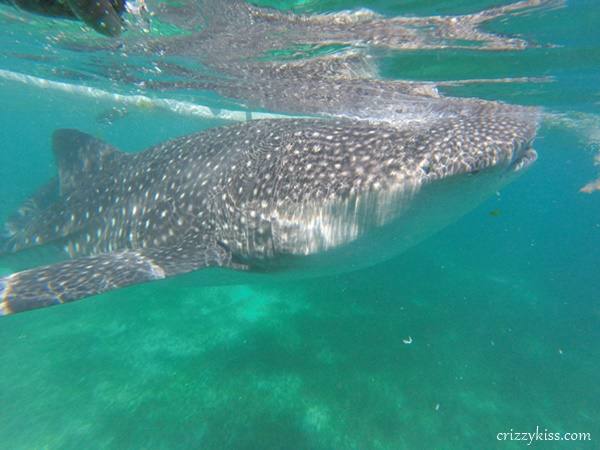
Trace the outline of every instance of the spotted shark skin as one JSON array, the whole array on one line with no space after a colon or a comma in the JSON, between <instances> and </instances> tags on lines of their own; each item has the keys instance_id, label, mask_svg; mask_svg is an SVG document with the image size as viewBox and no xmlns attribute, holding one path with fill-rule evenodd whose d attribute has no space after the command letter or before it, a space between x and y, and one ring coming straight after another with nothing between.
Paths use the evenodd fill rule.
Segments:
<instances>
[{"instance_id":1,"label":"spotted shark skin","mask_svg":"<svg viewBox=\"0 0 600 450\"><path fill-rule=\"evenodd\" d=\"M411 210L427 207L451 185L458 193L473 180L484 180L476 189L491 194L504 176L521 171L536 158L531 146L536 133L537 113L532 109L499 105L476 114L442 114L419 123L391 125L355 120L297 119L261 120L217 128L171 140L139 153L127 154L76 130L58 130L54 136L54 148L58 169L55 200L22 218L17 228L8 226L9 234L2 246L5 252L17 252L40 245L60 243L71 259L52 265L19 272L0 279L0 316L63 303L125 286L160 279L209 267L219 267L252 272L292 271L306 263L310 266L320 255L333 255L359 242L363 250L379 246L391 252L379 259L393 256L396 252L392 242L405 231L396 227ZM356 248L337 260L323 263L341 270L351 270L357 262L371 261ZM419 200L424 191L430 192L428 201Z\"/></svg>"}]
</instances>

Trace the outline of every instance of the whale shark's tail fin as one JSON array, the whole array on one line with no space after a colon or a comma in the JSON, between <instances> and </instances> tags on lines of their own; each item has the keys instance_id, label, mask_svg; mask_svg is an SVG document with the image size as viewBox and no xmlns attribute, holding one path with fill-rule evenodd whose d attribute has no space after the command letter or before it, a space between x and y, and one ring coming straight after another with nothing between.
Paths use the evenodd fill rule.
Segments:
<instances>
[{"instance_id":1,"label":"whale shark's tail fin","mask_svg":"<svg viewBox=\"0 0 600 450\"><path fill-rule=\"evenodd\" d=\"M29 198L24 201L15 213L9 216L4 225L4 229L0 231L0 255L4 253L8 253L12 251L13 243L18 237L29 225L37 220L44 209L58 199L58 179L54 178L43 186Z\"/></svg>"},{"instance_id":2,"label":"whale shark's tail fin","mask_svg":"<svg viewBox=\"0 0 600 450\"><path fill-rule=\"evenodd\" d=\"M81 192L87 192L99 177L115 168L127 154L92 136L76 130L60 129L53 134L53 149L59 176L52 179L22 204L16 212L8 218L0 235L0 254L15 252L41 244L45 244L67 236L77 231L76 224L70 223L61 202L72 194L82 196Z\"/></svg>"},{"instance_id":3,"label":"whale shark's tail fin","mask_svg":"<svg viewBox=\"0 0 600 450\"><path fill-rule=\"evenodd\" d=\"M126 286L164 278L208 267L230 267L240 269L244 267L232 262L232 254L214 240L192 237L175 245L169 246L124 251L74 259L44 267L15 273L6 277L0 277L0 316L74 301L90 296Z\"/></svg>"}]
</instances>

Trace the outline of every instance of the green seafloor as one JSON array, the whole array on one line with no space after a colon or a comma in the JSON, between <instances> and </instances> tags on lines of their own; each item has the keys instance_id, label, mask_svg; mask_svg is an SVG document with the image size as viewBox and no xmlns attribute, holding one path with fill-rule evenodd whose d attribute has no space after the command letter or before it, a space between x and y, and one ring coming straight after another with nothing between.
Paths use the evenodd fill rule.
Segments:
<instances>
[{"instance_id":1,"label":"green seafloor","mask_svg":"<svg viewBox=\"0 0 600 450\"><path fill-rule=\"evenodd\" d=\"M243 286L197 287L186 277L124 289L68 305L29 312L0 320L0 449L437 449L600 448L600 193L581 194L579 188L597 175L589 149L585 149L573 130L544 123L536 143L540 159L527 173L456 223L389 262L361 271L332 277ZM136 110L109 126L93 120L107 105L68 95L3 81L0 85L0 217L4 218L55 171L50 148L50 133L59 126L77 128L98 135L123 149L140 150L154 143L216 124L153 110ZM561 110L561 105L580 102L577 109L590 115L597 107L599 83L592 89L582 85L596 72L586 57L580 56L581 74L570 64L571 75L558 80L562 87L528 94L527 101ZM534 432L538 426L541 431L590 433L590 442L498 441L498 432ZM461 93L519 101L519 86L488 86ZM417 75L418 55L409 55L413 65L402 68ZM396 70L393 60L387 70Z\"/></svg>"}]
</instances>

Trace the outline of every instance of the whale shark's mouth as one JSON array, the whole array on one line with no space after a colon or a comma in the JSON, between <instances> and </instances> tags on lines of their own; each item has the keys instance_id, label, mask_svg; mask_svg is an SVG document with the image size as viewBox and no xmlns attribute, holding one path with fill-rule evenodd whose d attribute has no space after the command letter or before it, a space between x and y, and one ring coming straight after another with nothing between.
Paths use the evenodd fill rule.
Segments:
<instances>
[{"instance_id":1,"label":"whale shark's mouth","mask_svg":"<svg viewBox=\"0 0 600 450\"><path fill-rule=\"evenodd\" d=\"M515 153L515 155L508 167L508 170L514 172L519 172L527 168L533 164L537 159L537 153L531 146L527 146L524 150Z\"/></svg>"}]
</instances>

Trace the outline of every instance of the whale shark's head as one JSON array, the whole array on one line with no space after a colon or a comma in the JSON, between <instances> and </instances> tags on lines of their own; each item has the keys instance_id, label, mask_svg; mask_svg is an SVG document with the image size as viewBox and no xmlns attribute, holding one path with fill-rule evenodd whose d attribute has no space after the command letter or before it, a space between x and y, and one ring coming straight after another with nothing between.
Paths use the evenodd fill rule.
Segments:
<instances>
[{"instance_id":1,"label":"whale shark's head","mask_svg":"<svg viewBox=\"0 0 600 450\"><path fill-rule=\"evenodd\" d=\"M253 202L256 208L252 213L263 218L263 223L255 226L270 229L268 246L276 255L310 255L341 254L349 261L358 255L364 265L392 256L463 215L535 161L537 153L531 148L537 126L537 113L531 109L506 107L499 110L482 110L477 114L428 117L422 121L391 126L354 121L319 121L297 122L291 127L295 131L279 135L286 146L275 166L264 168L269 180L265 186L262 181L256 192L270 194ZM243 253L253 257L253 240L249 239ZM243 223L256 223L249 217ZM264 242L260 242L260 252L264 251Z\"/></svg>"},{"instance_id":2,"label":"whale shark's head","mask_svg":"<svg viewBox=\"0 0 600 450\"><path fill-rule=\"evenodd\" d=\"M461 116L446 118L442 117L425 126L421 135L412 140L413 145L405 149L417 162L416 166L406 167L406 174L412 174L420 169L422 173L417 175L423 184L463 175L473 175L491 170L502 176L520 172L536 160L537 155L531 144L535 138L537 126L537 114L535 110L523 108L516 108L509 113L502 110L496 113L487 111L475 116Z\"/></svg>"}]
</instances>

